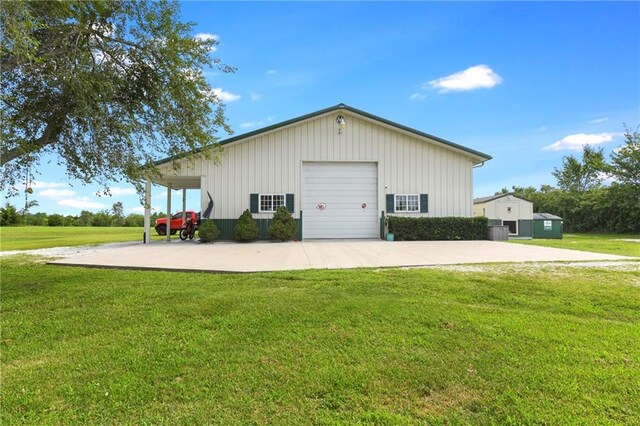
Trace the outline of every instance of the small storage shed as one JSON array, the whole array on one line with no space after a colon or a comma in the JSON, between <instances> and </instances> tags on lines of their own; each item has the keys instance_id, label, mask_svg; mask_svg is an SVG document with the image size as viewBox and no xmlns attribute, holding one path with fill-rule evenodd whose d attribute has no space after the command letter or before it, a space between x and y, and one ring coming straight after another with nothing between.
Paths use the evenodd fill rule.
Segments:
<instances>
[{"instance_id":1,"label":"small storage shed","mask_svg":"<svg viewBox=\"0 0 640 426\"><path fill-rule=\"evenodd\" d=\"M509 193L474 199L473 216L486 216L489 220L489 225L503 225L509 227L509 238L516 238L529 239L533 238L533 203L525 199L516 196Z\"/></svg>"},{"instance_id":2,"label":"small storage shed","mask_svg":"<svg viewBox=\"0 0 640 426\"><path fill-rule=\"evenodd\" d=\"M550 239L563 239L563 219L555 215L544 213L533 213L533 238Z\"/></svg>"}]
</instances>

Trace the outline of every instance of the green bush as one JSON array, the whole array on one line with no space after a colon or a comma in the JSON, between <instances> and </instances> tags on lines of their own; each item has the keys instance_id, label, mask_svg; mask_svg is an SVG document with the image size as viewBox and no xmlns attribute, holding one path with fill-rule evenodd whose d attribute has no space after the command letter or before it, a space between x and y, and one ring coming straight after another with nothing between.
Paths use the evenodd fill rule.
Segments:
<instances>
[{"instance_id":1,"label":"green bush","mask_svg":"<svg viewBox=\"0 0 640 426\"><path fill-rule=\"evenodd\" d=\"M65 225L65 217L59 214L53 214L48 216L48 226L52 227L63 226Z\"/></svg>"},{"instance_id":2,"label":"green bush","mask_svg":"<svg viewBox=\"0 0 640 426\"><path fill-rule=\"evenodd\" d=\"M198 235L201 242L207 243L212 242L219 237L220 233L219 229L218 229L213 220L204 220L200 225L198 231Z\"/></svg>"},{"instance_id":3,"label":"green bush","mask_svg":"<svg viewBox=\"0 0 640 426\"><path fill-rule=\"evenodd\" d=\"M289 211L285 206L280 206L275 212L272 223L268 228L269 238L284 241L289 241L294 239L297 233L297 229L295 221Z\"/></svg>"},{"instance_id":4,"label":"green bush","mask_svg":"<svg viewBox=\"0 0 640 426\"><path fill-rule=\"evenodd\" d=\"M108 210L101 210L93 215L91 221L91 225L98 227L106 227L111 226L113 218Z\"/></svg>"},{"instance_id":5,"label":"green bush","mask_svg":"<svg viewBox=\"0 0 640 426\"><path fill-rule=\"evenodd\" d=\"M483 240L487 238L488 226L488 219L485 217L475 217L471 218L461 217L409 217L387 216L388 231L394 233L394 239L399 241L434 240Z\"/></svg>"},{"instance_id":6,"label":"green bush","mask_svg":"<svg viewBox=\"0 0 640 426\"><path fill-rule=\"evenodd\" d=\"M144 215L140 214L129 214L124 220L124 226L127 227L140 227L144 226Z\"/></svg>"},{"instance_id":7,"label":"green bush","mask_svg":"<svg viewBox=\"0 0 640 426\"><path fill-rule=\"evenodd\" d=\"M239 218L234 228L235 238L238 241L243 242L247 242L252 241L257 239L259 234L259 230L257 224L249 210L247 208L242 214Z\"/></svg>"},{"instance_id":8,"label":"green bush","mask_svg":"<svg viewBox=\"0 0 640 426\"><path fill-rule=\"evenodd\" d=\"M5 206L0 208L0 225L2 226L13 225L17 225L19 222L19 218L18 213L16 207L11 204L7 202Z\"/></svg>"}]
</instances>

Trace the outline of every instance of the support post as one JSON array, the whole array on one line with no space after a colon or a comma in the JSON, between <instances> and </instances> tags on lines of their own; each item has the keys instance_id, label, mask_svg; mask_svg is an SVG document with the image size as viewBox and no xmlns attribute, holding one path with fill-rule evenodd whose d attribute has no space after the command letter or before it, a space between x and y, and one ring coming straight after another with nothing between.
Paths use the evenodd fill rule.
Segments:
<instances>
[{"instance_id":1,"label":"support post","mask_svg":"<svg viewBox=\"0 0 640 426\"><path fill-rule=\"evenodd\" d=\"M186 221L186 188L183 188L182 193L182 224L184 227L184 225Z\"/></svg>"},{"instance_id":2,"label":"support post","mask_svg":"<svg viewBox=\"0 0 640 426\"><path fill-rule=\"evenodd\" d=\"M150 214L151 206L151 180L147 178L145 186L145 192L144 215L144 243L149 245L150 241L150 218L151 212Z\"/></svg>"},{"instance_id":3,"label":"support post","mask_svg":"<svg viewBox=\"0 0 640 426\"><path fill-rule=\"evenodd\" d=\"M167 189L167 205L166 228L166 241L170 243L171 237L171 198L172 184L168 182Z\"/></svg>"}]
</instances>

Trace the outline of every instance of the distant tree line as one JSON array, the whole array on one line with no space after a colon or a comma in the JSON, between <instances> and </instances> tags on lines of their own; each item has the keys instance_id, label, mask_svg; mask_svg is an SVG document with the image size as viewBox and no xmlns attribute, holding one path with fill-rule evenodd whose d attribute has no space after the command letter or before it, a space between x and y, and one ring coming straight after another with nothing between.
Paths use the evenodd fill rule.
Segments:
<instances>
[{"instance_id":1,"label":"distant tree line","mask_svg":"<svg viewBox=\"0 0 640 426\"><path fill-rule=\"evenodd\" d=\"M624 144L615 150L607 161L602 150L587 146L583 148L582 159L572 156L564 157L562 166L552 172L557 182L557 186L543 185L539 188L513 186L511 190L504 188L496 194L511 192L521 197L533 202L534 211L554 214L564 218L565 232L596 232L635 233L640 232L640 135L637 130L633 132L626 129ZM124 217L122 202L113 203L112 210L104 210L94 213L84 210L78 216L40 213L29 213L28 202L24 210L18 211L15 206L8 203L0 209L0 222L1 226L14 225L58 226L121 226L142 227L144 219L142 214L131 214ZM152 215L152 223L156 218L166 216L161 211Z\"/></svg>"},{"instance_id":2,"label":"distant tree line","mask_svg":"<svg viewBox=\"0 0 640 426\"><path fill-rule=\"evenodd\" d=\"M603 153L603 150L584 146L581 160L572 155L564 158L562 166L552 172L557 182L557 186L544 185L537 189L533 187L521 187L513 186L511 190L504 188L495 195L509 192L533 202L534 211L554 214L563 218L566 232L594 232L635 233L640 232L640 135L637 130L633 132L627 129L625 133L625 143L613 151L608 162Z\"/></svg>"},{"instance_id":3,"label":"distant tree line","mask_svg":"<svg viewBox=\"0 0 640 426\"><path fill-rule=\"evenodd\" d=\"M105 209L95 213L85 210L81 211L79 215L48 214L43 212L33 213L24 210L18 211L16 207L9 203L0 208L0 226L6 226L28 225L33 226L83 226L88 227L92 226L97 227L142 227L144 224L144 216L141 214L130 214L125 216L123 213L123 207L121 201L113 204L112 209ZM166 217L165 213L160 212L151 214L151 220L152 224L158 217Z\"/></svg>"}]
</instances>

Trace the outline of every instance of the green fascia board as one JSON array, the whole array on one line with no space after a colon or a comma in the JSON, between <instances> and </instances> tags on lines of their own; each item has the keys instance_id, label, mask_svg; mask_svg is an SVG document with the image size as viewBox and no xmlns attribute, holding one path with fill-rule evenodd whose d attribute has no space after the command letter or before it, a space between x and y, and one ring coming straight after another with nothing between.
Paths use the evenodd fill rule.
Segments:
<instances>
[{"instance_id":1,"label":"green fascia board","mask_svg":"<svg viewBox=\"0 0 640 426\"><path fill-rule=\"evenodd\" d=\"M492 159L492 156L435 136L394 122L341 103L340 104L294 118L243 134L225 139L215 144L220 145L225 145L262 134L306 120L335 111L347 111L413 134L422 137L427 138L483 159L482 162ZM191 154L182 154L166 158L155 162L156 166L164 164L174 160L198 153L199 150Z\"/></svg>"}]
</instances>

